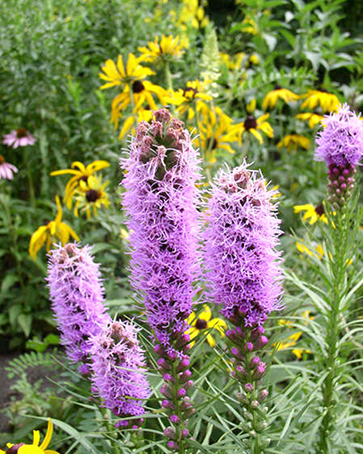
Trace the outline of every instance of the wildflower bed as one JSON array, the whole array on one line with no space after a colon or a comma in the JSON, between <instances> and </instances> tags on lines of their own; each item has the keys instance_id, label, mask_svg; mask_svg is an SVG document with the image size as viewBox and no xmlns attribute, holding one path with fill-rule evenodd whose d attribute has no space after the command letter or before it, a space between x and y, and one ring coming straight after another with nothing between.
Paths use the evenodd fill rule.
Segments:
<instances>
[{"instance_id":1,"label":"wildflower bed","mask_svg":"<svg viewBox=\"0 0 363 454\"><path fill-rule=\"evenodd\" d=\"M352 4L341 0L313 2L274 0L224 2L155 0L68 0L63 1L8 0L0 24L3 45L0 77L2 128L0 159L1 301L0 330L4 352L17 351L20 356L6 367L15 393L5 410L10 424L0 438L0 453L207 453L360 453L363 447L362 412L362 310L361 197L359 191L359 171L363 150L362 91L359 17L352 19ZM42 371L42 381L31 382L32 370ZM39 431L49 424L42 443Z\"/></svg>"}]
</instances>

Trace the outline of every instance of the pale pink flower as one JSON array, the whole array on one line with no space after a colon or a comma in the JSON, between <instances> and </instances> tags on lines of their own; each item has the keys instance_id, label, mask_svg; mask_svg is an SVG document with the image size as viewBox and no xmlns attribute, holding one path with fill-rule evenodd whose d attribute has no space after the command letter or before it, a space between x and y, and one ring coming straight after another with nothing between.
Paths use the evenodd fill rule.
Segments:
<instances>
[{"instance_id":1,"label":"pale pink flower","mask_svg":"<svg viewBox=\"0 0 363 454\"><path fill-rule=\"evenodd\" d=\"M24 128L19 128L19 129L11 131L11 133L4 136L3 139L3 144L4 144L15 149L19 147L24 147L28 145L32 146L33 145L35 144L36 140L33 135L32 135Z\"/></svg>"},{"instance_id":2,"label":"pale pink flower","mask_svg":"<svg viewBox=\"0 0 363 454\"><path fill-rule=\"evenodd\" d=\"M12 180L13 178L13 173L17 173L19 171L16 167L9 163L7 163L2 155L0 155L0 179L5 179Z\"/></svg>"}]
</instances>

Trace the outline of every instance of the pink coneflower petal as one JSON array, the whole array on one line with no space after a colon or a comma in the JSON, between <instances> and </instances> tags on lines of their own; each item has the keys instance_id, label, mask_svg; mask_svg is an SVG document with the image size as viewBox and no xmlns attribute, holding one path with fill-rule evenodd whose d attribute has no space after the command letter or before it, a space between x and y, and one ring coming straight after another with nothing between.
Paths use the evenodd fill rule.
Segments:
<instances>
[{"instance_id":1,"label":"pink coneflower petal","mask_svg":"<svg viewBox=\"0 0 363 454\"><path fill-rule=\"evenodd\" d=\"M31 146L35 144L36 140L33 135L30 134L27 130L23 128L19 128L18 130L14 130L9 134L8 134L3 137L3 144L4 144L10 147L12 146L15 149L19 147L19 146L23 147L29 145Z\"/></svg>"},{"instance_id":2,"label":"pink coneflower petal","mask_svg":"<svg viewBox=\"0 0 363 454\"><path fill-rule=\"evenodd\" d=\"M12 180L13 178L13 173L17 173L18 169L14 166L11 164L6 162L2 155L0 155L0 179L5 179Z\"/></svg>"}]
</instances>

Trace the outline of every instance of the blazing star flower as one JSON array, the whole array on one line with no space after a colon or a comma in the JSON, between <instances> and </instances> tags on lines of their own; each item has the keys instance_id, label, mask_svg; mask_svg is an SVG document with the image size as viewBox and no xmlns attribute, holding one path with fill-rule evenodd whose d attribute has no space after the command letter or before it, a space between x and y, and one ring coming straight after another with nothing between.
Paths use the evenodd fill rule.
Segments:
<instances>
[{"instance_id":1,"label":"blazing star flower","mask_svg":"<svg viewBox=\"0 0 363 454\"><path fill-rule=\"evenodd\" d=\"M206 160L210 163L216 162L216 152L218 149L225 150L234 155L235 151L231 148L230 144L238 141L238 126L233 124L233 120L228 116L222 112L221 108L217 107L215 109L206 111L202 119L199 124L200 136L200 141L198 137L195 142L197 146L201 141L201 148L205 154Z\"/></svg>"},{"instance_id":2,"label":"blazing star flower","mask_svg":"<svg viewBox=\"0 0 363 454\"><path fill-rule=\"evenodd\" d=\"M72 228L62 221L62 209L59 196L56 196L56 203L58 210L56 217L53 221L49 221L44 225L40 226L32 235L30 240L29 251L30 256L35 260L38 252L46 242L46 250L49 252L51 246L58 240L60 240L63 246L68 242L71 237L79 242L79 238Z\"/></svg>"},{"instance_id":3,"label":"blazing star flower","mask_svg":"<svg viewBox=\"0 0 363 454\"><path fill-rule=\"evenodd\" d=\"M5 451L0 449L0 454L60 454L53 450L48 450L47 448L51 440L53 432L53 425L52 421L48 417L48 425L46 434L44 440L40 445L40 433L37 429L33 431L33 443L30 445L23 443L19 443L15 444L7 443L7 448L10 448Z\"/></svg>"},{"instance_id":4,"label":"blazing star flower","mask_svg":"<svg viewBox=\"0 0 363 454\"><path fill-rule=\"evenodd\" d=\"M303 113L298 114L294 117L303 121L308 121L309 126L312 130L313 129L318 125L320 125L324 117L314 112L313 113L307 112Z\"/></svg>"},{"instance_id":5,"label":"blazing star flower","mask_svg":"<svg viewBox=\"0 0 363 454\"><path fill-rule=\"evenodd\" d=\"M184 89L180 89L171 93L171 94L167 101L171 104L178 106L177 107L176 111L182 118L185 114L188 120L192 120L195 116L196 112L205 111L210 111L206 101L212 101L212 96L206 93L207 82L200 82L198 79L193 81L188 81Z\"/></svg>"},{"instance_id":6,"label":"blazing star flower","mask_svg":"<svg viewBox=\"0 0 363 454\"><path fill-rule=\"evenodd\" d=\"M263 109L266 110L274 108L276 105L278 100L281 99L286 103L294 102L299 99L299 95L297 95L291 91L278 85L276 85L273 91L269 92L264 99L262 106Z\"/></svg>"},{"instance_id":7,"label":"blazing star flower","mask_svg":"<svg viewBox=\"0 0 363 454\"><path fill-rule=\"evenodd\" d=\"M180 58L184 53L183 48L183 44L179 42L180 37L174 37L171 35L167 37L163 35L162 36L159 44L159 36L155 37L154 42L149 42L147 47L139 47L138 49L141 54L141 60L143 61L156 63L156 64L171 60L176 58Z\"/></svg>"},{"instance_id":8,"label":"blazing star flower","mask_svg":"<svg viewBox=\"0 0 363 454\"><path fill-rule=\"evenodd\" d=\"M104 190L109 183L109 181L103 182L101 177L97 177L96 175L91 175L87 180L87 182L83 181L84 180L79 181L79 186L75 193L75 200L74 213L77 218L79 214L79 210L85 211L88 219L90 219L91 215L91 210L93 210L94 217L98 215L98 210L103 206L107 209L110 204L108 197L108 195Z\"/></svg>"},{"instance_id":9,"label":"blazing star flower","mask_svg":"<svg viewBox=\"0 0 363 454\"><path fill-rule=\"evenodd\" d=\"M144 295L149 322L160 342L170 349L170 337L173 332L185 332L186 319L192 311L192 298L194 294L192 283L195 277L197 262L196 254L197 246L196 234L198 213L196 208L197 194L195 184L198 177L197 156L192 146L190 137L180 121L171 118L169 111L161 110L154 114L155 120L150 124L143 122L138 125L135 138L131 144L130 157L122 162L126 173L123 183L126 189L124 197L124 206L129 217L127 225L130 233L130 244L132 248L132 280L134 287Z\"/></svg>"},{"instance_id":10,"label":"blazing star flower","mask_svg":"<svg viewBox=\"0 0 363 454\"><path fill-rule=\"evenodd\" d=\"M83 362L80 371L84 373L89 371L89 354L91 347L90 338L99 334L104 326L110 322L110 318L106 311L106 307L104 303L104 290L99 269L99 264L95 264L88 245L80 249L76 244L68 244L52 251L49 256L47 281L49 286L52 305L58 328L61 333L61 342L65 347L68 358L73 362Z\"/></svg>"},{"instance_id":11,"label":"blazing star flower","mask_svg":"<svg viewBox=\"0 0 363 454\"><path fill-rule=\"evenodd\" d=\"M15 149L19 147L24 147L29 145L31 146L35 144L36 140L33 135L30 134L27 130L23 128L19 128L19 129L11 131L11 133L4 136L3 139L3 144L4 144Z\"/></svg>"},{"instance_id":12,"label":"blazing star flower","mask_svg":"<svg viewBox=\"0 0 363 454\"><path fill-rule=\"evenodd\" d=\"M311 144L310 139L304 136L296 134L290 134L285 136L282 140L278 142L277 147L280 148L284 147L287 148L288 152L295 151L300 147L306 150L308 150L309 149Z\"/></svg>"},{"instance_id":13,"label":"blazing star flower","mask_svg":"<svg viewBox=\"0 0 363 454\"><path fill-rule=\"evenodd\" d=\"M325 161L328 167L328 174L330 181L329 186L329 190L331 194L331 201L336 205L344 205L347 196L348 198L354 185L354 176L356 172L356 167L361 159L363 152L363 124L358 115L351 111L348 105L344 104L336 113L329 116L325 116L323 123L326 127L320 132L319 132L316 139L317 147L315 151L315 159L319 161Z\"/></svg>"},{"instance_id":14,"label":"blazing star flower","mask_svg":"<svg viewBox=\"0 0 363 454\"><path fill-rule=\"evenodd\" d=\"M294 213L298 213L302 211L306 212L305 213L302 219L304 222L310 219L309 224L313 224L319 221L323 222L327 224L328 220L325 214L324 213L324 209L322 205L321 204L316 207L315 207L311 204L305 204L303 205L298 205L294 206Z\"/></svg>"},{"instance_id":15,"label":"blazing star flower","mask_svg":"<svg viewBox=\"0 0 363 454\"><path fill-rule=\"evenodd\" d=\"M211 348L217 344L211 332L214 329L218 331L223 338L225 332L227 328L225 321L219 318L212 318L212 314L211 310L207 305L203 305L203 311L197 315L193 311L187 321L190 327L186 332L190 337L191 341L191 348L195 343L193 340L201 333L205 334L206 339Z\"/></svg>"},{"instance_id":16,"label":"blazing star flower","mask_svg":"<svg viewBox=\"0 0 363 454\"><path fill-rule=\"evenodd\" d=\"M0 179L4 179L11 180L13 179L13 174L18 172L18 170L15 166L11 164L6 162L4 157L0 154Z\"/></svg>"},{"instance_id":17,"label":"blazing star flower","mask_svg":"<svg viewBox=\"0 0 363 454\"><path fill-rule=\"evenodd\" d=\"M340 102L337 96L333 94L328 93L325 89L320 89L318 90L310 90L307 94L302 95L302 98L306 98L304 102L302 103L301 108L304 109L314 110L316 108L320 106L323 112L337 112Z\"/></svg>"},{"instance_id":18,"label":"blazing star flower","mask_svg":"<svg viewBox=\"0 0 363 454\"><path fill-rule=\"evenodd\" d=\"M82 162L77 161L73 162L70 169L66 169L62 170L54 171L49 175L56 176L68 174L73 175L67 183L65 190L64 202L69 210L72 208L73 199L76 192L80 185L80 182L83 181L87 183L89 177L98 171L105 168L111 165L106 161L101 160L97 160L85 166Z\"/></svg>"},{"instance_id":19,"label":"blazing star flower","mask_svg":"<svg viewBox=\"0 0 363 454\"><path fill-rule=\"evenodd\" d=\"M148 399L150 392L149 385L145 373L146 363L143 352L139 344L137 337L138 330L133 323L110 321L108 325L103 326L98 335L92 337L90 341L91 346L90 353L92 360L92 381L96 392L104 401L103 405L118 416L126 418L130 416L140 416L145 412L141 400ZM132 419L128 421L124 419L115 425L125 427L129 425L136 426L141 423L143 419Z\"/></svg>"},{"instance_id":20,"label":"blazing star flower","mask_svg":"<svg viewBox=\"0 0 363 454\"><path fill-rule=\"evenodd\" d=\"M257 118L253 115L248 115L245 121L239 124L239 144L242 145L242 138L244 133L249 133L253 135L259 142L261 144L263 143L263 139L260 131L264 132L269 138L273 138L274 134L273 130L270 124L266 121L271 114L267 113Z\"/></svg>"},{"instance_id":21,"label":"blazing star flower","mask_svg":"<svg viewBox=\"0 0 363 454\"><path fill-rule=\"evenodd\" d=\"M280 255L275 249L278 243L279 221L275 214L276 206L272 204L271 199L275 192L267 190L262 178L258 178L258 173L250 171L244 164L230 172L221 172L212 189L207 219L207 226L204 234L205 244L204 249L205 267L208 271L206 279L210 284L211 295L217 304L222 304L222 315L232 320L236 313L243 314L245 326L252 326L262 324L272 310L280 309L281 284Z\"/></svg>"}]
</instances>

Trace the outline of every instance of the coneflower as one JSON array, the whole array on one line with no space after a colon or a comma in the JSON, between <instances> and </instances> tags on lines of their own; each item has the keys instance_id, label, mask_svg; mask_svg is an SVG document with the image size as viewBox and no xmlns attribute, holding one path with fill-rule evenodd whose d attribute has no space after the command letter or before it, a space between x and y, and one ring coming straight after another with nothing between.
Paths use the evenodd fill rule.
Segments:
<instances>
[{"instance_id":1,"label":"coneflower","mask_svg":"<svg viewBox=\"0 0 363 454\"><path fill-rule=\"evenodd\" d=\"M123 183L126 190L123 201L128 217L128 227L130 232L132 283L144 300L149 324L154 332L155 350L160 357L158 363L165 381L161 391L165 397L163 405L168 411L174 428L168 428L165 433L171 439L167 445L172 449L182 449L183 439L188 434L184 422L192 411L191 406L186 397L187 388L191 386L189 366L189 359L187 355L189 336L184 334L188 326L186 320L192 311L192 300L195 293L193 282L196 278L198 267L197 247L198 219L196 182L199 177L197 153L193 148L189 134L180 121L173 119L168 111L164 109L154 113L154 118L151 124L142 121L137 127L136 136L131 142L129 158L121 162L126 173Z\"/></svg>"},{"instance_id":2,"label":"coneflower","mask_svg":"<svg viewBox=\"0 0 363 454\"><path fill-rule=\"evenodd\" d=\"M149 386L145 373L145 361L144 354L139 344L137 337L138 330L132 322L120 322L114 321L103 327L99 334L90 338L90 353L92 360L92 379L95 394L100 396L104 402L104 406L123 419L115 424L116 426L137 428L143 420L140 416L144 413L143 400L148 398L150 393Z\"/></svg>"},{"instance_id":3,"label":"coneflower","mask_svg":"<svg viewBox=\"0 0 363 454\"><path fill-rule=\"evenodd\" d=\"M318 133L316 140L317 146L315 153L315 159L319 161L325 161L328 167L329 187L329 191L331 194L331 201L335 207L343 206L350 195L355 181L354 176L356 172L356 168L363 154L363 124L359 116L354 111L350 111L349 105L345 104L335 113L324 117L323 123L325 127L322 131Z\"/></svg>"},{"instance_id":4,"label":"coneflower","mask_svg":"<svg viewBox=\"0 0 363 454\"><path fill-rule=\"evenodd\" d=\"M110 318L106 311L106 307L104 303L104 290L99 269L99 265L94 262L88 245L80 248L75 244L68 244L50 252L49 256L47 281L50 291L52 306L61 336L61 343L65 346L66 354L72 362L82 362L79 372L86 373L90 371L89 367L90 337L99 334L104 326L110 322Z\"/></svg>"},{"instance_id":5,"label":"coneflower","mask_svg":"<svg viewBox=\"0 0 363 454\"><path fill-rule=\"evenodd\" d=\"M267 190L263 178L257 172L249 171L247 164L243 165L228 172L221 171L212 188L206 219L204 255L206 271L206 280L210 287L210 294L216 303L222 305L221 312L235 327L227 331L226 335L233 344L231 351L233 358L233 375L241 383L243 391L238 395L249 414L253 413L266 398L268 394L266 389L259 390L261 380L265 372L266 365L259 356L268 342L263 325L271 311L281 309L280 297L282 292L281 285L280 255L275 249L278 243L279 227L280 222L276 215L276 207L270 199L276 192ZM251 432L257 434L254 443L259 443L260 434L264 428L264 422L261 414L253 418L250 423Z\"/></svg>"}]
</instances>

